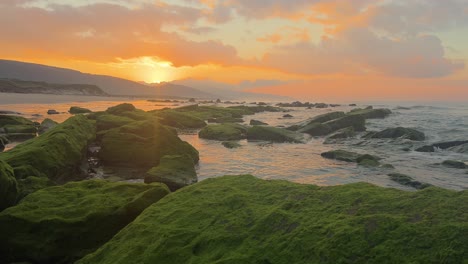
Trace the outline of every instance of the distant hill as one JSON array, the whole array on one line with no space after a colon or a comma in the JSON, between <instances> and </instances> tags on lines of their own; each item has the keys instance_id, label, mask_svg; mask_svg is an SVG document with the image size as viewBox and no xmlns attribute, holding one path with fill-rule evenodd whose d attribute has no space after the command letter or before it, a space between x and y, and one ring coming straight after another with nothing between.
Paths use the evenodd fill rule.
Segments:
<instances>
[{"instance_id":1,"label":"distant hill","mask_svg":"<svg viewBox=\"0 0 468 264\"><path fill-rule=\"evenodd\" d=\"M0 79L0 92L11 93L45 94L77 95L104 96L110 95L95 85L83 84L53 84L45 82L29 81L25 81L14 79Z\"/></svg>"},{"instance_id":2,"label":"distant hill","mask_svg":"<svg viewBox=\"0 0 468 264\"><path fill-rule=\"evenodd\" d=\"M31 63L7 60L0 60L0 78L15 79L20 80L42 82L61 84L84 84L97 86L106 93L111 95L130 96L170 97L179 97L209 99L215 99L217 96L202 92L190 87L168 83L159 84L154 87L149 85L111 76L90 74L68 69L49 66Z\"/></svg>"}]
</instances>

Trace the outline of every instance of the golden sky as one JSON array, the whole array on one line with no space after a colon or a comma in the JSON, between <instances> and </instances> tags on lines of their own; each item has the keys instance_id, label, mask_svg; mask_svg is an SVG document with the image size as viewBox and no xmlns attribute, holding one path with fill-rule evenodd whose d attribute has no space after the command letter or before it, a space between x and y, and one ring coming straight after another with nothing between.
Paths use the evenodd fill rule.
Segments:
<instances>
[{"instance_id":1,"label":"golden sky","mask_svg":"<svg viewBox=\"0 0 468 264\"><path fill-rule=\"evenodd\" d=\"M468 97L468 71L465 66L468 59L468 0L225 0L1 0L0 5L0 58L38 63L75 69L84 72L111 75L137 81L155 82L191 79L237 84L246 81L257 82L258 86L249 88L259 92L268 92L304 98L345 98L412 100L461 100Z\"/></svg>"}]
</instances>

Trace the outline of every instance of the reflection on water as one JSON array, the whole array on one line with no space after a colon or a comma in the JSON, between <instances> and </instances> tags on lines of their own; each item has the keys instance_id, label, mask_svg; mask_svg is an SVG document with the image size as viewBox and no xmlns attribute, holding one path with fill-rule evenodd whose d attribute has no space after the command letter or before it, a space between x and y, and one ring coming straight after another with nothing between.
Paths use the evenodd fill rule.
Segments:
<instances>
[{"instance_id":1,"label":"reflection on water","mask_svg":"<svg viewBox=\"0 0 468 264\"><path fill-rule=\"evenodd\" d=\"M417 180L446 188L459 190L468 188L468 171L446 168L436 164L448 158L468 162L468 155L446 151L431 153L421 153L403 150L407 148L413 149L418 146L438 141L468 139L468 107L464 106L433 107L427 106L400 108L395 105L380 105L379 107L388 107L395 113L385 119L368 120L367 124L368 130L380 130L390 127L403 126L417 129L426 133L428 139L424 142L413 142L405 140L363 140L358 138L335 144L323 144L323 138L312 138L305 144L271 144L267 142L256 142L240 141L241 147L236 149L228 149L223 147L220 142L201 139L194 133L180 133L180 137L194 146L200 153L200 163L197 170L200 180L228 174L251 174L264 179L283 179L300 183L332 185L363 181L383 186L405 189L410 189L389 180L387 175L390 171L385 169L360 167L355 164L325 159L320 156L322 152L339 148L357 152L377 155L383 158L383 163L394 164L396 172L408 174ZM47 117L62 122L71 116L67 112L70 106L80 106L96 111L104 110L119 103L130 102L140 109L149 110L179 106L179 103L157 103L144 100L125 100L120 101L66 102L51 104L6 104L0 99L0 109L21 112L27 117L40 121ZM283 113L261 113L243 118L246 124L252 119L264 121L273 126L287 126L319 114L331 111L349 111L352 107L343 106L331 109L291 109L292 118L282 119ZM58 115L46 115L48 109L54 109L62 113ZM38 114L42 116L32 116Z\"/></svg>"}]
</instances>

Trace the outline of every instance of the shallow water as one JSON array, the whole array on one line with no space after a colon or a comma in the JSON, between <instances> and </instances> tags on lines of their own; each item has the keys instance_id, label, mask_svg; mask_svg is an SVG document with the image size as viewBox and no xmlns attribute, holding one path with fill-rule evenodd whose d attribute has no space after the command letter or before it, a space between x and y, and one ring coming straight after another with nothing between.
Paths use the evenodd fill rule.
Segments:
<instances>
[{"instance_id":1,"label":"shallow water","mask_svg":"<svg viewBox=\"0 0 468 264\"><path fill-rule=\"evenodd\" d=\"M448 159L468 162L468 155L446 151L440 151L433 153L423 153L402 150L407 147L414 148L439 141L448 141L462 139L468 140L468 105L439 105L427 106L414 104L404 105L410 109L402 109L396 104L372 104L376 107L388 107L394 112L387 119L372 119L367 121L368 131L376 131L391 127L401 126L418 129L426 134L427 138L423 143L400 139L394 140L369 139L365 140L357 138L334 144L323 144L323 138L311 138L304 144L277 143L240 141L242 147L235 149L228 149L222 146L220 142L201 139L195 134L180 133L180 137L193 145L200 153L200 162L197 169L199 180L229 174L251 174L264 179L283 179L295 182L322 185L333 185L363 181L383 186L411 190L388 179L387 174L391 172L405 173L417 180L445 188L459 190L468 189L468 170L447 168L436 164ZM34 117L38 122L47 117L61 122L71 116L67 113L56 115L45 114L48 109L54 109L60 112L65 112L73 105L89 108L94 111L103 110L124 101L64 102L53 104L30 103L16 104L0 104L0 110L9 110L21 112L27 117L37 114L43 115ZM280 117L285 113L262 113L244 117L246 124L252 119L260 120L274 126L287 126L317 115L332 111L348 111L355 107L341 106L336 108L318 109L290 108L293 118L284 119ZM320 156L322 152L338 148L365 154L373 154L383 158L382 163L389 163L395 166L395 170L361 167L356 164L325 159ZM159 109L165 107L175 107L184 104L174 103L156 103L143 100L124 100L132 103L138 108L145 110Z\"/></svg>"}]
</instances>

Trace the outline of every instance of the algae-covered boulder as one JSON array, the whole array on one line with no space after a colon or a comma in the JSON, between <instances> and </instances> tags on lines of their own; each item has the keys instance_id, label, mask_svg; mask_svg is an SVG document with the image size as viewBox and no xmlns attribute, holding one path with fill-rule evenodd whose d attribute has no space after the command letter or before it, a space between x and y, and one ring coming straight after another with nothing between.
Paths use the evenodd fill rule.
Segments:
<instances>
[{"instance_id":1,"label":"algae-covered boulder","mask_svg":"<svg viewBox=\"0 0 468 264\"><path fill-rule=\"evenodd\" d=\"M331 113L327 113L319 115L304 121L298 123L287 128L289 130L296 131L300 129L307 130L304 128L310 125L314 125L318 123L322 123L339 118L344 117L346 113L342 112L329 112Z\"/></svg>"},{"instance_id":2,"label":"algae-covered boulder","mask_svg":"<svg viewBox=\"0 0 468 264\"><path fill-rule=\"evenodd\" d=\"M198 151L194 149L191 145L179 138L174 130L153 121L136 121L127 125L107 131L102 137L101 142L101 148L99 156L104 165L109 165L121 167L135 167L143 169L148 169L158 165L161 158L166 155L189 155L192 159L194 163L197 163L199 158Z\"/></svg>"},{"instance_id":3,"label":"algae-covered boulder","mask_svg":"<svg viewBox=\"0 0 468 264\"><path fill-rule=\"evenodd\" d=\"M23 117L11 115L6 115L0 114L0 128L5 126L6 125L19 125L34 126L34 123L30 120Z\"/></svg>"},{"instance_id":4,"label":"algae-covered boulder","mask_svg":"<svg viewBox=\"0 0 468 264\"><path fill-rule=\"evenodd\" d=\"M249 124L253 126L264 125L269 125L266 123L258 120L252 119L251 119Z\"/></svg>"},{"instance_id":5,"label":"algae-covered boulder","mask_svg":"<svg viewBox=\"0 0 468 264\"><path fill-rule=\"evenodd\" d=\"M365 119L369 119L384 118L391 114L391 110L385 108L375 109L371 108L373 107L368 107L364 109L358 108L354 109L347 113L348 116L361 116Z\"/></svg>"},{"instance_id":6,"label":"algae-covered boulder","mask_svg":"<svg viewBox=\"0 0 468 264\"><path fill-rule=\"evenodd\" d=\"M424 133L414 129L401 127L398 127L394 128L389 128L376 133L371 136L371 138L393 138L391 139L400 138L404 138L417 141L421 141L425 140L425 135Z\"/></svg>"},{"instance_id":7,"label":"algae-covered boulder","mask_svg":"<svg viewBox=\"0 0 468 264\"><path fill-rule=\"evenodd\" d=\"M411 192L379 187L365 183L359 183L335 186L322 186L306 185L282 181L267 181L248 176L226 176L206 180L172 193L150 207L97 251L80 260L77 264L176 263L295 263L301 264L318 263L462 263L466 258L466 246L468 242L468 200L467 191L458 192L432 187L421 191Z\"/></svg>"},{"instance_id":8,"label":"algae-covered boulder","mask_svg":"<svg viewBox=\"0 0 468 264\"><path fill-rule=\"evenodd\" d=\"M365 131L366 127L365 126L365 119L361 116L345 116L335 119L322 123L310 123L303 127L297 130L303 133L307 133L313 136L323 136L340 130L345 128L352 127L354 131Z\"/></svg>"},{"instance_id":9,"label":"algae-covered boulder","mask_svg":"<svg viewBox=\"0 0 468 264\"><path fill-rule=\"evenodd\" d=\"M205 127L207 125L205 121L195 116L188 114L190 113L179 112L172 110L163 111L155 112L155 115L160 118L159 122L165 125L182 129L197 129Z\"/></svg>"},{"instance_id":10,"label":"algae-covered boulder","mask_svg":"<svg viewBox=\"0 0 468 264\"><path fill-rule=\"evenodd\" d=\"M136 110L135 106L131 105L133 104L126 103L122 103L124 104L115 105L117 106L110 107L105 111L109 113L109 114L118 115L124 112L132 111Z\"/></svg>"},{"instance_id":11,"label":"algae-covered boulder","mask_svg":"<svg viewBox=\"0 0 468 264\"><path fill-rule=\"evenodd\" d=\"M357 153L344 150L331 150L333 151L329 151L322 153L321 152L321 156L328 159L332 159L349 162L357 162L357 160L361 155Z\"/></svg>"},{"instance_id":12,"label":"algae-covered boulder","mask_svg":"<svg viewBox=\"0 0 468 264\"><path fill-rule=\"evenodd\" d=\"M246 138L247 128L243 125L232 123L224 123L226 124L209 125L203 128L198 134L200 138L223 141L230 140L237 140Z\"/></svg>"},{"instance_id":13,"label":"algae-covered boulder","mask_svg":"<svg viewBox=\"0 0 468 264\"><path fill-rule=\"evenodd\" d=\"M145 178L145 183L159 182L165 184L173 191L186 186L197 182L198 180L193 161L191 157L186 155L167 155L162 157L158 166L154 167L147 172Z\"/></svg>"},{"instance_id":14,"label":"algae-covered boulder","mask_svg":"<svg viewBox=\"0 0 468 264\"><path fill-rule=\"evenodd\" d=\"M285 142L296 143L303 143L303 135L299 133L281 128L265 126L254 126L247 129L247 140L261 140L281 143Z\"/></svg>"},{"instance_id":15,"label":"algae-covered boulder","mask_svg":"<svg viewBox=\"0 0 468 264\"><path fill-rule=\"evenodd\" d=\"M64 182L75 178L79 170L79 165L86 153L86 148L89 142L95 138L95 127L93 122L84 116L79 115L70 118L52 129L36 138L30 140L18 145L9 151L1 154L0 159L4 160L13 167L17 179L25 178L30 176L45 177L57 182Z\"/></svg>"},{"instance_id":16,"label":"algae-covered boulder","mask_svg":"<svg viewBox=\"0 0 468 264\"><path fill-rule=\"evenodd\" d=\"M42 121L38 130L38 133L41 134L42 134L51 129L57 125L59 123L51 119L47 118Z\"/></svg>"},{"instance_id":17,"label":"algae-covered boulder","mask_svg":"<svg viewBox=\"0 0 468 264\"><path fill-rule=\"evenodd\" d=\"M238 142L232 141L225 141L223 143L222 141L222 145L226 148L231 149L242 147L241 146Z\"/></svg>"},{"instance_id":18,"label":"algae-covered boulder","mask_svg":"<svg viewBox=\"0 0 468 264\"><path fill-rule=\"evenodd\" d=\"M410 176L404 174L398 173L392 173L387 175L391 178L390 179L403 185L404 185L415 188L416 189L422 189L432 186L429 184L420 182L415 180Z\"/></svg>"},{"instance_id":19,"label":"algae-covered boulder","mask_svg":"<svg viewBox=\"0 0 468 264\"><path fill-rule=\"evenodd\" d=\"M4 161L0 160L0 211L12 205L14 205L18 194L18 189L16 179L15 180L13 169Z\"/></svg>"},{"instance_id":20,"label":"algae-covered boulder","mask_svg":"<svg viewBox=\"0 0 468 264\"><path fill-rule=\"evenodd\" d=\"M55 184L49 179L45 177L37 177L31 176L26 178L17 180L18 184L19 193L17 199L18 201L25 197L26 196L39 190L48 187L54 186Z\"/></svg>"},{"instance_id":21,"label":"algae-covered boulder","mask_svg":"<svg viewBox=\"0 0 468 264\"><path fill-rule=\"evenodd\" d=\"M341 129L328 136L324 142L326 144L335 142L337 140L349 138L353 137L356 135L355 131L353 127L346 127L348 128Z\"/></svg>"},{"instance_id":22,"label":"algae-covered boulder","mask_svg":"<svg viewBox=\"0 0 468 264\"><path fill-rule=\"evenodd\" d=\"M442 162L442 165L448 167L452 168L463 169L468 168L468 164L467 166L464 162L452 160L446 160Z\"/></svg>"},{"instance_id":23,"label":"algae-covered boulder","mask_svg":"<svg viewBox=\"0 0 468 264\"><path fill-rule=\"evenodd\" d=\"M0 115L0 134L4 134L9 140L24 140L36 137L37 129L35 123L23 117L10 115Z\"/></svg>"},{"instance_id":24,"label":"algae-covered boulder","mask_svg":"<svg viewBox=\"0 0 468 264\"><path fill-rule=\"evenodd\" d=\"M111 114L104 114L97 116L96 121L97 132L98 131L103 131L108 130L113 128L117 128L131 123L136 121L133 119L128 117L115 115Z\"/></svg>"},{"instance_id":25,"label":"algae-covered boulder","mask_svg":"<svg viewBox=\"0 0 468 264\"><path fill-rule=\"evenodd\" d=\"M0 213L0 255L4 262L61 263L71 263L85 255L92 252L107 241L121 229L134 220L143 210L169 193L166 186L158 184L149 184L112 183L104 181L93 180L89 181L74 182L61 186L50 187L40 190L25 197L18 205L9 208Z\"/></svg>"},{"instance_id":26,"label":"algae-covered boulder","mask_svg":"<svg viewBox=\"0 0 468 264\"><path fill-rule=\"evenodd\" d=\"M6 146L9 142L8 138L5 136L0 135L0 152L2 152L5 148Z\"/></svg>"},{"instance_id":27,"label":"algae-covered boulder","mask_svg":"<svg viewBox=\"0 0 468 264\"><path fill-rule=\"evenodd\" d=\"M70 107L69 112L71 114L80 114L91 113L92 111L86 108L79 107L75 106L71 106L73 107Z\"/></svg>"}]
</instances>

